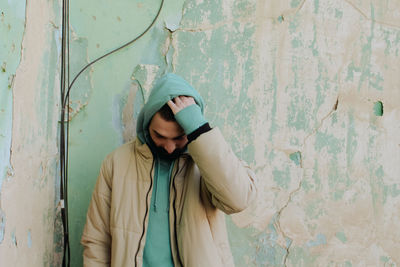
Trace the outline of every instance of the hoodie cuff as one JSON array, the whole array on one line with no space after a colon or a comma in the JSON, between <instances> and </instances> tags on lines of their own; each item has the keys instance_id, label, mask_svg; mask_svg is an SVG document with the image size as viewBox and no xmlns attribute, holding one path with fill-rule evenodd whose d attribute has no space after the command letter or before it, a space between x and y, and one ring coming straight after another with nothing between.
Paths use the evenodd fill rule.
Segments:
<instances>
[{"instance_id":1,"label":"hoodie cuff","mask_svg":"<svg viewBox=\"0 0 400 267\"><path fill-rule=\"evenodd\" d=\"M196 139L198 137L202 134L207 132L211 130L212 129L209 124L208 122L197 129L187 136L188 142L189 143Z\"/></svg>"},{"instance_id":2,"label":"hoodie cuff","mask_svg":"<svg viewBox=\"0 0 400 267\"><path fill-rule=\"evenodd\" d=\"M183 109L176 114L175 113L175 118L180 126L182 127L186 135L189 135L201 126L207 123L207 122L202 114L200 107L196 104L195 104L188 106Z\"/></svg>"}]
</instances>

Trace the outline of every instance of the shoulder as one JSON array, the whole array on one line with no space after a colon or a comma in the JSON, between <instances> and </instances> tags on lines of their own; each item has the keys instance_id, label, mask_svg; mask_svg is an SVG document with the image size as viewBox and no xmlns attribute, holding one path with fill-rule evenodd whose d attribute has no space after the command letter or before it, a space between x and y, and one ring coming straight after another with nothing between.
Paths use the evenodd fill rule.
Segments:
<instances>
[{"instance_id":1,"label":"shoulder","mask_svg":"<svg viewBox=\"0 0 400 267\"><path fill-rule=\"evenodd\" d=\"M107 155L103 163L107 165L123 164L124 165L129 163L132 158L138 159L138 158L146 160L147 159L151 159L152 157L151 151L147 145L140 142L138 138L137 138L120 146Z\"/></svg>"}]
</instances>

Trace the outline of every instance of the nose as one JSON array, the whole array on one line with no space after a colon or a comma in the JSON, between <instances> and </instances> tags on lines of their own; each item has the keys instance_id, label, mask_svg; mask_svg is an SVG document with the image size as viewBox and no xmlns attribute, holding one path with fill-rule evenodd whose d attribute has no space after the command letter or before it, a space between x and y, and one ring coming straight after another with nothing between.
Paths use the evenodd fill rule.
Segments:
<instances>
[{"instance_id":1,"label":"nose","mask_svg":"<svg viewBox=\"0 0 400 267\"><path fill-rule=\"evenodd\" d=\"M164 149L170 154L175 150L176 146L176 144L174 143L175 142L169 141L164 145Z\"/></svg>"}]
</instances>

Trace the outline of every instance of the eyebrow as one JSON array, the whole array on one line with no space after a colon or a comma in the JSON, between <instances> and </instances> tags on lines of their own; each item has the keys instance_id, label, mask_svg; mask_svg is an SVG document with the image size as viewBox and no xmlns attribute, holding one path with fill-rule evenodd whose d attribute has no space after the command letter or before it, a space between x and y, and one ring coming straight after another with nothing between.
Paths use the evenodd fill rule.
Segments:
<instances>
[{"instance_id":1,"label":"eyebrow","mask_svg":"<svg viewBox=\"0 0 400 267\"><path fill-rule=\"evenodd\" d=\"M156 131L157 130L152 129L152 130L157 136L161 138L164 138L169 139ZM182 138L185 134L184 133L180 135L173 138L170 139L178 139Z\"/></svg>"}]
</instances>

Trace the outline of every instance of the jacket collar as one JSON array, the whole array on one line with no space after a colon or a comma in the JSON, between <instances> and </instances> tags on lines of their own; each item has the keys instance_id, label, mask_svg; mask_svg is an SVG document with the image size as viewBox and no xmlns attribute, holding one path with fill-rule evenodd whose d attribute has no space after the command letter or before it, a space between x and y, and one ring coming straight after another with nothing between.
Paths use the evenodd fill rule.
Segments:
<instances>
[{"instance_id":1,"label":"jacket collar","mask_svg":"<svg viewBox=\"0 0 400 267\"><path fill-rule=\"evenodd\" d=\"M136 151L145 159L152 159L153 157L152 153L149 147L146 143L142 143L139 139L140 138L136 137L135 144Z\"/></svg>"}]
</instances>

